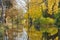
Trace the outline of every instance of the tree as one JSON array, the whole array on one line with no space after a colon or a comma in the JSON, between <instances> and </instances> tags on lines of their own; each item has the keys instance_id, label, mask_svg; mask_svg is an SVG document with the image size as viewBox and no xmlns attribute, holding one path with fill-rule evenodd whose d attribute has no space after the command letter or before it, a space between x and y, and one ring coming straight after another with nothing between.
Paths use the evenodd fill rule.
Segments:
<instances>
[{"instance_id":1,"label":"tree","mask_svg":"<svg viewBox=\"0 0 60 40\"><path fill-rule=\"evenodd\" d=\"M6 8L10 8L12 6L12 2L11 4L10 0L0 0L0 6L2 9L1 18L0 18L3 23L7 22L6 21L5 17L6 15L5 14Z\"/></svg>"},{"instance_id":2,"label":"tree","mask_svg":"<svg viewBox=\"0 0 60 40\"><path fill-rule=\"evenodd\" d=\"M12 0L5 0L4 3L4 4L6 7L7 8L11 8L13 5L11 1Z\"/></svg>"},{"instance_id":3,"label":"tree","mask_svg":"<svg viewBox=\"0 0 60 40\"><path fill-rule=\"evenodd\" d=\"M60 39L60 13L59 11L57 15L56 13L56 18L55 25L57 26L58 30L58 36L59 38L57 39Z\"/></svg>"},{"instance_id":4,"label":"tree","mask_svg":"<svg viewBox=\"0 0 60 40\"><path fill-rule=\"evenodd\" d=\"M38 31L40 31L40 25L41 27L40 22L40 18L36 18L34 21L34 28Z\"/></svg>"},{"instance_id":5,"label":"tree","mask_svg":"<svg viewBox=\"0 0 60 40\"><path fill-rule=\"evenodd\" d=\"M4 22L4 20L5 8L3 2L3 0L1 0L1 1L2 13L1 14L2 22Z\"/></svg>"},{"instance_id":6,"label":"tree","mask_svg":"<svg viewBox=\"0 0 60 40\"><path fill-rule=\"evenodd\" d=\"M28 20L29 20L28 24L29 22L29 29L30 29L33 23L32 21L33 19L29 16Z\"/></svg>"},{"instance_id":7,"label":"tree","mask_svg":"<svg viewBox=\"0 0 60 40\"><path fill-rule=\"evenodd\" d=\"M60 3L59 1L59 6L58 6L60 9Z\"/></svg>"}]
</instances>

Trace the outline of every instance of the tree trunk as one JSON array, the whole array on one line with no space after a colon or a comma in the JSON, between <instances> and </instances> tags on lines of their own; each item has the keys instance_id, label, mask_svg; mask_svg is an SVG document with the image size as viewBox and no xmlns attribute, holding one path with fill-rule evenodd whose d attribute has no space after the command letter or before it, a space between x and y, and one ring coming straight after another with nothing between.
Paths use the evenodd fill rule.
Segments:
<instances>
[{"instance_id":1,"label":"tree trunk","mask_svg":"<svg viewBox=\"0 0 60 40\"><path fill-rule=\"evenodd\" d=\"M3 0L1 0L1 5L2 3L1 7L2 5L2 11L1 15L2 21L4 24L5 16L4 18L5 14L5 8L3 4Z\"/></svg>"},{"instance_id":2,"label":"tree trunk","mask_svg":"<svg viewBox=\"0 0 60 40\"><path fill-rule=\"evenodd\" d=\"M60 8L60 1L59 4L58 8Z\"/></svg>"}]
</instances>

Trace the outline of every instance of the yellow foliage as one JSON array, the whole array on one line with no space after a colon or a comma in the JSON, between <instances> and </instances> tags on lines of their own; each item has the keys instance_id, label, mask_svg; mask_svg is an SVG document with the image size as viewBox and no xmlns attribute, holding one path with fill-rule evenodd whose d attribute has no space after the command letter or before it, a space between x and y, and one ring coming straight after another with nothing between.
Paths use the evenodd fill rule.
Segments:
<instances>
[{"instance_id":1,"label":"yellow foliage","mask_svg":"<svg viewBox=\"0 0 60 40\"><path fill-rule=\"evenodd\" d=\"M34 2L38 3L42 2L42 0L30 0L31 3L36 3Z\"/></svg>"},{"instance_id":2,"label":"yellow foliage","mask_svg":"<svg viewBox=\"0 0 60 40\"><path fill-rule=\"evenodd\" d=\"M29 9L28 12L24 16L27 19L29 14L34 19L34 18L37 18L42 16L42 9L45 10L47 7L46 7L45 3L43 3L40 5L38 3L41 3L43 0L30 0L31 3L37 3L37 4L31 4L29 5ZM30 37L30 40L41 40L42 37L42 32L40 31L35 30L34 26L31 27L30 31L29 31L29 37ZM55 12L56 13L58 11L58 2L59 0L48 0L48 5L47 6L48 6L48 13L51 15L52 15L52 12ZM53 34L57 32L57 29L56 28L48 28L48 30L47 30L49 33ZM49 19L49 23L52 22L53 24L54 20L53 19ZM26 29L28 30L28 26L25 25ZM53 7L53 5L55 6ZM52 9L52 7L54 8ZM35 37L37 37L36 39ZM55 5L54 4L55 3ZM31 35L33 35L31 36ZM53 10L53 11L52 11ZM48 30L49 30L49 31ZM39 38L40 38L40 39ZM57 38L56 38L57 39Z\"/></svg>"},{"instance_id":3,"label":"yellow foliage","mask_svg":"<svg viewBox=\"0 0 60 40\"><path fill-rule=\"evenodd\" d=\"M13 15L13 17L17 16L18 12L19 11L13 8L9 9L7 9L6 12L6 17L12 17Z\"/></svg>"},{"instance_id":4,"label":"yellow foliage","mask_svg":"<svg viewBox=\"0 0 60 40\"><path fill-rule=\"evenodd\" d=\"M41 40L42 39L42 32L41 31L38 31L34 28L34 26L33 26L29 29L29 32L28 29L27 29L27 33L28 33L29 37L30 40L37 40L38 39L38 40ZM27 27L26 27L27 28ZM36 37L36 38L35 38Z\"/></svg>"},{"instance_id":5,"label":"yellow foliage","mask_svg":"<svg viewBox=\"0 0 60 40\"><path fill-rule=\"evenodd\" d=\"M59 2L59 0L48 0L48 12L49 14L52 14L52 12L54 12L57 13L58 10L58 2ZM53 7L53 5L55 6ZM54 8L52 9L52 7ZM55 5L54 4L55 3ZM53 11L52 11L53 10Z\"/></svg>"},{"instance_id":6,"label":"yellow foliage","mask_svg":"<svg viewBox=\"0 0 60 40\"><path fill-rule=\"evenodd\" d=\"M58 8L59 4L58 5L59 0L56 0L56 3L54 7L54 12L57 13L58 12Z\"/></svg>"}]
</instances>

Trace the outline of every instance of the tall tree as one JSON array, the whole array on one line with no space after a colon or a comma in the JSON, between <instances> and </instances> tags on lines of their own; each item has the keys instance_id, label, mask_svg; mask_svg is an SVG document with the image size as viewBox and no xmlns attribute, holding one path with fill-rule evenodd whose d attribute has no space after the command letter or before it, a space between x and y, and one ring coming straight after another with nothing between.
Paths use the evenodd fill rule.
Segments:
<instances>
[{"instance_id":1,"label":"tall tree","mask_svg":"<svg viewBox=\"0 0 60 40\"><path fill-rule=\"evenodd\" d=\"M60 0L59 2L59 6L58 6L60 9Z\"/></svg>"},{"instance_id":2,"label":"tall tree","mask_svg":"<svg viewBox=\"0 0 60 40\"><path fill-rule=\"evenodd\" d=\"M1 14L2 22L4 22L4 21L5 17L4 19L5 13L5 8L3 2L3 0L1 0L1 1L2 13Z\"/></svg>"},{"instance_id":3,"label":"tall tree","mask_svg":"<svg viewBox=\"0 0 60 40\"><path fill-rule=\"evenodd\" d=\"M58 28L58 39L60 40L60 13L59 11L56 17L56 21L55 24Z\"/></svg>"}]
</instances>

